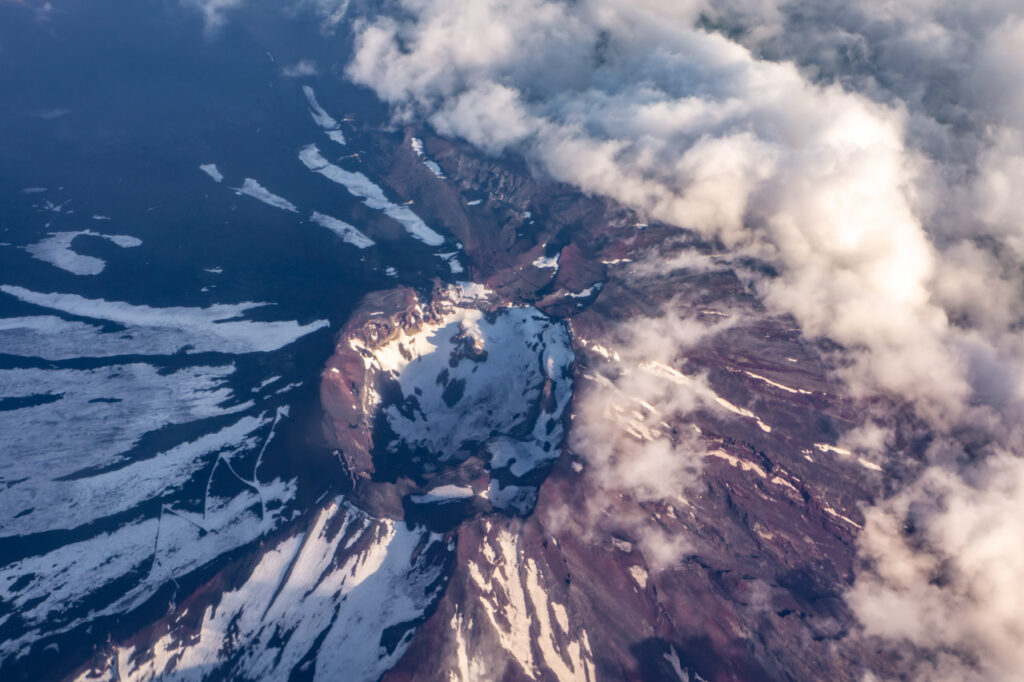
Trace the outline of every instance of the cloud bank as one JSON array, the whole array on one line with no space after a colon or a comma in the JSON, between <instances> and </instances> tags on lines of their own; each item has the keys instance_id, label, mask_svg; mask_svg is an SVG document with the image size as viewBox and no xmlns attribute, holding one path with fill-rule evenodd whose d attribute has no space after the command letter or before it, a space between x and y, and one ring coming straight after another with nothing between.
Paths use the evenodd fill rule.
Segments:
<instances>
[{"instance_id":1,"label":"cloud bank","mask_svg":"<svg viewBox=\"0 0 1024 682\"><path fill-rule=\"evenodd\" d=\"M391 104L398 121L425 121L441 135L463 138L488 153L519 153L541 174L617 200L653 220L686 227L773 264L780 275L756 279L757 291L772 312L791 314L809 336L826 336L844 345L850 363L842 378L856 396L883 394L907 401L938 435L925 476L871 511L861 540L865 564L849 599L869 633L935 650L926 678L1011 677L1023 668L1024 610L1012 603L1012 577L1022 571L1024 436L1024 345L1021 338L1024 207L1016 197L1024 172L1024 8L1009 0L957 3L945 0L866 0L860 3L754 0L711 3L700 0L582 0L573 3L550 0L403 0L357 22L355 51L347 73ZM888 449L884 427L871 422L854 435ZM678 388L652 397L658 409L694 397ZM616 441L594 438L591 453L611 460ZM920 536L906 537L908 515Z\"/></svg>"},{"instance_id":2,"label":"cloud bank","mask_svg":"<svg viewBox=\"0 0 1024 682\"><path fill-rule=\"evenodd\" d=\"M883 350L862 359L865 375L886 388L949 404L961 403L967 392L956 353L946 344L947 316L929 295L939 258L914 209L914 184L924 162L904 145L907 115L903 107L883 105L835 85L819 86L808 81L794 64L759 60L744 46L696 27L702 3L502 2L491 0L480 3L408 3L409 21L382 18L361 27L349 74L396 106L400 118L423 117L441 134L458 136L489 152L518 151L555 179L616 199L657 220L691 228L731 245L752 244L783 268L781 280L764 283L764 295L778 308L794 314L810 334L826 334L844 344Z\"/></svg>"}]
</instances>

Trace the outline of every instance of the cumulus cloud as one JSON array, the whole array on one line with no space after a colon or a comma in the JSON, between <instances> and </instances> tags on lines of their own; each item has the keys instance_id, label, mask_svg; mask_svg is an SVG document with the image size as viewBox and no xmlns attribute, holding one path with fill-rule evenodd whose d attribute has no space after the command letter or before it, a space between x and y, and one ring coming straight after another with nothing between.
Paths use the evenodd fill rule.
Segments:
<instances>
[{"instance_id":1,"label":"cumulus cloud","mask_svg":"<svg viewBox=\"0 0 1024 682\"><path fill-rule=\"evenodd\" d=\"M1018 334L1023 319L1024 204L1017 195L1024 178L1024 12L1016 0L868 0L854 4L834 0L680 0L473 0L400 0L397 11L360 20L349 75L391 104L398 121L425 121L442 135L461 137L489 153L519 153L544 175L617 200L652 219L692 229L773 265L779 274L753 280L769 309L793 315L807 335L828 337L844 345L850 362L841 376L856 397L882 392L910 403L938 436L923 477L871 511L861 539L866 563L849 598L870 633L929 647L932 676L1008 678L1024 667L1024 619L1011 577L1024 573L1016 546L1024 535L1024 443L1018 427L1024 417L1024 343ZM617 463L626 449L643 463L679 462L689 443L660 435L657 413L683 413L706 401L700 381L669 386L627 373L608 377L580 402L578 417L590 424L606 423L609 411L634 410L634 429L652 436L638 444L635 434L577 435L598 470L623 479ZM877 414L845 437L844 446L875 458L891 452L897 439ZM644 465L627 485L634 495L656 497L684 484L692 469L670 469L663 489ZM638 348L631 363L657 361L658 348ZM656 259L643 265L652 270L669 265ZM917 531L906 535L908 515Z\"/></svg>"},{"instance_id":2,"label":"cumulus cloud","mask_svg":"<svg viewBox=\"0 0 1024 682\"><path fill-rule=\"evenodd\" d=\"M552 177L616 199L657 220L692 228L733 246L754 245L782 267L782 278L762 284L767 301L794 314L809 333L881 352L864 354L853 377L947 407L961 403L967 394L961 359L948 340L948 316L929 294L939 257L916 213L913 186L924 162L905 146L906 111L833 86L811 84L794 64L759 60L744 46L694 25L703 3L509 2L490 0L471 3L407 2L407 21L383 18L361 26L349 74L395 105L399 118L423 117L441 134L459 136L491 153L513 150L522 153Z\"/></svg>"},{"instance_id":3,"label":"cumulus cloud","mask_svg":"<svg viewBox=\"0 0 1024 682\"><path fill-rule=\"evenodd\" d=\"M1024 664L1024 593L1019 588L1020 576L1024 574L1024 552L1021 548L1020 520L1024 518L1024 459L1001 452L993 457L967 481L959 474L933 467L915 485L867 514L867 526L862 538L864 556L873 563L871 570L863 574L847 597L870 635L910 640L914 645L954 653L940 665L917 670L920 679L1021 679Z\"/></svg>"}]
</instances>

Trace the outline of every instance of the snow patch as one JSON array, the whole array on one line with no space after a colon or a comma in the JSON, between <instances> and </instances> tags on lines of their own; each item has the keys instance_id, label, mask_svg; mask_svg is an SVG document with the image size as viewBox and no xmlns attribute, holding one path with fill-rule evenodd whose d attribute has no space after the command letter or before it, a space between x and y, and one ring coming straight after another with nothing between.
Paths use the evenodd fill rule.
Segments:
<instances>
[{"instance_id":1,"label":"snow patch","mask_svg":"<svg viewBox=\"0 0 1024 682\"><path fill-rule=\"evenodd\" d=\"M205 173L215 181L219 183L223 181L224 177L223 175L219 170L216 164L212 163L208 163L199 165L200 170Z\"/></svg>"},{"instance_id":2,"label":"snow patch","mask_svg":"<svg viewBox=\"0 0 1024 682\"><path fill-rule=\"evenodd\" d=\"M434 503L443 503L472 498L475 494L472 488L468 486L446 485L441 485L430 490L423 494L409 496L411 500L419 504Z\"/></svg>"},{"instance_id":3,"label":"snow patch","mask_svg":"<svg viewBox=\"0 0 1024 682\"><path fill-rule=\"evenodd\" d=\"M632 565L629 570L631 575L642 590L646 588L649 577L648 572L643 567L636 565Z\"/></svg>"},{"instance_id":4,"label":"snow patch","mask_svg":"<svg viewBox=\"0 0 1024 682\"><path fill-rule=\"evenodd\" d=\"M77 275L96 275L102 272L106 265L105 261L96 257L79 254L72 249L72 242L77 238L85 236L104 239L123 248L132 248L142 245L141 239L126 235L109 235L86 230L80 231L51 233L47 238L24 248L35 258Z\"/></svg>"},{"instance_id":5,"label":"snow patch","mask_svg":"<svg viewBox=\"0 0 1024 682\"><path fill-rule=\"evenodd\" d=\"M311 217L314 222L332 231L346 242L361 249L369 248L376 243L351 224L338 219L318 212L314 212Z\"/></svg>"},{"instance_id":6,"label":"snow patch","mask_svg":"<svg viewBox=\"0 0 1024 682\"><path fill-rule=\"evenodd\" d=\"M382 211L386 215L395 220L413 237L431 246L438 246L444 243L444 238L425 224L422 220L406 206L397 205L387 199L382 188L374 183L362 173L347 171L336 165L330 163L323 157L315 144L309 144L298 153L300 159L306 167L345 187L351 194L364 200L364 204L373 209Z\"/></svg>"},{"instance_id":7,"label":"snow patch","mask_svg":"<svg viewBox=\"0 0 1024 682\"><path fill-rule=\"evenodd\" d=\"M580 338L579 342L583 347L593 352L607 361L612 362L621 362L621 358L617 351L612 350L600 344L590 342L586 339Z\"/></svg>"},{"instance_id":8,"label":"snow patch","mask_svg":"<svg viewBox=\"0 0 1024 682\"><path fill-rule=\"evenodd\" d=\"M65 632L95 618L123 614L139 606L175 576L198 568L225 552L253 541L279 524L278 511L259 515L260 502L279 509L294 496L294 485L276 480L262 485L259 489L230 499L205 498L203 512L198 514L165 506L158 517L128 523L114 530L61 546L51 551L6 564L0 574L0 599L12 605L24 620L26 627L20 636L0 642L0 658L19 656L35 639ZM126 591L123 586L125 579L133 577L138 581ZM95 602L95 595L106 592L101 606Z\"/></svg>"},{"instance_id":9,"label":"snow patch","mask_svg":"<svg viewBox=\"0 0 1024 682\"><path fill-rule=\"evenodd\" d=\"M720 449L711 451L707 453L707 457L715 457L723 460L727 462L731 465L745 471L754 473L760 477L766 479L767 475L762 468L750 462L729 454Z\"/></svg>"},{"instance_id":10,"label":"snow patch","mask_svg":"<svg viewBox=\"0 0 1024 682\"><path fill-rule=\"evenodd\" d=\"M841 456L848 457L853 455L853 452L847 449L825 443L815 443L814 447L821 452L826 453L833 453Z\"/></svg>"},{"instance_id":11,"label":"snow patch","mask_svg":"<svg viewBox=\"0 0 1024 682\"><path fill-rule=\"evenodd\" d=\"M101 458L88 455L71 462L50 451L33 464L16 466L13 473L21 479L0 492L0 524L6 537L79 527L130 509L180 487L192 478L215 453L230 458L233 454L258 447L256 433L271 421L266 417L244 417L230 425L147 458L123 461L118 457ZM91 466L100 470L86 477L78 474ZM72 442L85 444L85 438L75 433ZM109 462L120 464L116 469L105 465ZM135 431L151 426L141 423ZM82 418L96 418L92 413Z\"/></svg>"},{"instance_id":12,"label":"snow patch","mask_svg":"<svg viewBox=\"0 0 1024 682\"><path fill-rule=\"evenodd\" d=\"M414 152L421 160L424 166L428 168L437 178L444 180L445 176L439 165L428 157L425 152L422 140L413 136L410 140L410 145Z\"/></svg>"},{"instance_id":13,"label":"snow patch","mask_svg":"<svg viewBox=\"0 0 1024 682\"><path fill-rule=\"evenodd\" d=\"M322 108L317 99L315 92L311 86L303 86L303 91L310 107L310 112L313 119L317 124L326 131L330 139L341 145L346 145L346 139L343 133L340 129L340 124Z\"/></svg>"},{"instance_id":14,"label":"snow patch","mask_svg":"<svg viewBox=\"0 0 1024 682\"><path fill-rule=\"evenodd\" d=\"M484 301L494 297L494 292L484 284L462 281L456 284L460 300L471 301Z\"/></svg>"},{"instance_id":15,"label":"snow patch","mask_svg":"<svg viewBox=\"0 0 1024 682\"><path fill-rule=\"evenodd\" d=\"M52 317L26 317L0 321L0 337L5 340L5 351L27 357L42 357L50 360L77 357L105 357L124 354L172 354L179 351L233 353L265 352L279 349L329 324L327 320L318 320L302 326L296 321L261 322L239 319L249 310L269 305L265 303L214 304L205 308L175 307L158 308L102 299L90 299L74 294L36 292L18 286L0 285L0 291L28 303L81 317L111 322L124 326L123 330L108 332L93 326ZM70 333L70 337L46 337L58 331Z\"/></svg>"},{"instance_id":16,"label":"snow patch","mask_svg":"<svg viewBox=\"0 0 1024 682\"><path fill-rule=\"evenodd\" d=\"M292 212L297 212L298 210L296 206L286 199L269 191L256 180L252 178L245 178L241 187L234 189L237 193L249 196L275 208Z\"/></svg>"},{"instance_id":17,"label":"snow patch","mask_svg":"<svg viewBox=\"0 0 1024 682\"><path fill-rule=\"evenodd\" d=\"M458 251L453 252L436 254L440 259L447 263L452 273L456 275L464 273L464 269L458 259Z\"/></svg>"},{"instance_id":18,"label":"snow patch","mask_svg":"<svg viewBox=\"0 0 1024 682\"><path fill-rule=\"evenodd\" d=\"M865 468L871 470L880 472L884 469L879 465L873 462L862 457L858 457L858 463Z\"/></svg>"},{"instance_id":19,"label":"snow patch","mask_svg":"<svg viewBox=\"0 0 1024 682\"><path fill-rule=\"evenodd\" d=\"M285 682L304 661L315 666L313 679L328 679L343 670L353 682L378 680L402 656L409 643L412 622L420 619L439 595L441 568L429 560L441 537L388 520L374 520L337 499L321 510L307 532L285 539L267 551L241 586L222 595L216 607L208 607L202 617L202 625L194 637L181 637L173 631L164 635L144 657L129 647L117 649L116 656L122 680L145 680L157 677L199 681L210 676L212 670L235 677ZM404 627L408 633L386 647L381 633Z\"/></svg>"},{"instance_id":20,"label":"snow patch","mask_svg":"<svg viewBox=\"0 0 1024 682\"><path fill-rule=\"evenodd\" d=\"M721 397L716 395L715 402L729 411L740 416L753 419L763 431L770 433L772 428L764 422L748 409L739 407Z\"/></svg>"},{"instance_id":21,"label":"snow patch","mask_svg":"<svg viewBox=\"0 0 1024 682\"><path fill-rule=\"evenodd\" d=\"M401 329L389 342L371 349L354 339L351 346L362 354L368 367L395 379L403 397L401 402L384 406L383 414L398 439L390 447L401 444L435 453L443 460L464 458L481 442L492 453L491 468L507 468L518 477L557 457L563 430L559 419L571 396L570 369L573 357L566 327L532 308L503 308L490 315L471 307L454 307L434 322L424 322L411 334ZM547 384L551 387L554 405L546 412L530 417L523 406L539 400ZM520 437L505 436L526 426L529 433ZM508 401L507 395L522 396L522 400ZM414 401L415 409L405 407Z\"/></svg>"},{"instance_id":22,"label":"snow patch","mask_svg":"<svg viewBox=\"0 0 1024 682\"><path fill-rule=\"evenodd\" d=\"M763 382L775 388L794 394L811 395L813 391L802 389L796 389L771 380L765 377L743 369L743 373L747 376Z\"/></svg>"},{"instance_id":23,"label":"snow patch","mask_svg":"<svg viewBox=\"0 0 1024 682\"><path fill-rule=\"evenodd\" d=\"M560 253L556 253L555 255L550 257L544 256L539 257L532 262L533 266L539 269L557 269L559 265Z\"/></svg>"},{"instance_id":24,"label":"snow patch","mask_svg":"<svg viewBox=\"0 0 1024 682\"><path fill-rule=\"evenodd\" d=\"M501 648L518 663L529 679L553 679L570 681L591 682L596 679L592 650L586 630L572 631L567 608L551 599L549 590L540 582L540 572L532 557L523 561L519 537L503 529L496 534L485 538L482 549L486 563L471 561L469 567L470 580L478 589L478 600L469 607L484 614L485 622L476 624L490 630ZM458 657L467 661L480 658L467 649ZM453 622L454 627L462 629L467 625L461 618ZM467 630L466 635L458 634L457 638L472 641ZM468 682L469 678L463 675L458 679Z\"/></svg>"},{"instance_id":25,"label":"snow patch","mask_svg":"<svg viewBox=\"0 0 1024 682\"><path fill-rule=\"evenodd\" d=\"M587 288L578 292L571 292L567 293L567 296L573 298L587 298L601 291L604 283L598 282Z\"/></svg>"},{"instance_id":26,"label":"snow patch","mask_svg":"<svg viewBox=\"0 0 1024 682\"><path fill-rule=\"evenodd\" d=\"M823 511L837 519L838 519L859 529L863 529L863 526L837 511L827 504L822 504Z\"/></svg>"},{"instance_id":27,"label":"snow patch","mask_svg":"<svg viewBox=\"0 0 1024 682\"><path fill-rule=\"evenodd\" d=\"M714 393L707 385L664 364L656 361L646 361L639 364L638 367L651 373L669 380L679 385L685 386L692 390L699 398L708 403L714 403L737 415L755 420L758 426L765 432L771 432L771 426L765 423L749 410L735 405Z\"/></svg>"}]
</instances>

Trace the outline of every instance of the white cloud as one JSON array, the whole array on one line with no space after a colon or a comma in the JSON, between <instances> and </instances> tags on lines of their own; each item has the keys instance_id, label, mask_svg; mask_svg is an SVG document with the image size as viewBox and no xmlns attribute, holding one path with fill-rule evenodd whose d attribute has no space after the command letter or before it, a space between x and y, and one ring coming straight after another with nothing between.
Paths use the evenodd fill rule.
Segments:
<instances>
[{"instance_id":1,"label":"white cloud","mask_svg":"<svg viewBox=\"0 0 1024 682\"><path fill-rule=\"evenodd\" d=\"M976 662L977 671L958 658L948 658L938 672L925 668L918 673L919 679L967 679L979 671L985 679L1019 680L1024 669L1024 595L1018 586L1024 572L1024 552L1021 548L1020 520L1024 518L1024 459L1003 453L994 455L972 481L966 481L958 474L933 468L910 489L867 514L867 527L862 539L864 557L873 562L872 570L863 573L847 598L864 624L868 634L907 640L921 647L951 651ZM906 532L907 519L917 527L911 535Z\"/></svg>"},{"instance_id":2,"label":"white cloud","mask_svg":"<svg viewBox=\"0 0 1024 682\"><path fill-rule=\"evenodd\" d=\"M771 311L792 313L807 335L830 337L844 345L853 364L842 376L858 397L881 391L908 400L941 438L970 429L975 462L934 447L923 478L871 511L860 541L874 563L860 575L850 598L871 632L932 648L930 669L935 676L1009 678L1023 667L1024 624L1012 581L1024 571L1016 546L1024 535L1024 439L1018 426L1024 416L1024 344L1018 332L1023 316L1024 209L1017 195L1024 176L1024 15L1017 0L869 0L865 2L742 0L724 3L608 0L473 0L403 0L401 18L371 18L360 23L349 75L390 102L399 121L425 120L443 135L461 137L490 153L519 152L541 173L624 203L653 219L690 228L773 264L781 275L753 281ZM641 497L664 494L642 464L680 461L679 445L655 437L637 447L623 433L588 433L625 392L669 411L699 402L701 390L637 382L625 374L584 395L575 432L597 469L615 474L626 448L639 460L628 489ZM885 424L872 415L843 442L876 457L896 442ZM915 510L928 547L904 539L899 530L908 510ZM692 471L670 469L666 489L683 485ZM643 409L635 427L654 428ZM643 265L650 271L669 264L655 260ZM638 347L634 360L659 349Z\"/></svg>"},{"instance_id":3,"label":"white cloud","mask_svg":"<svg viewBox=\"0 0 1024 682\"><path fill-rule=\"evenodd\" d=\"M381 19L361 27L349 74L394 104L400 117L424 116L440 134L460 136L488 152L520 151L554 178L614 198L659 220L696 229L733 245L753 244L783 267L783 278L762 284L769 303L796 316L810 334L827 334L844 344L879 350L878 357L863 354L856 377L948 407L964 400L966 389L958 356L947 340L946 315L929 297L937 254L915 211L912 187L922 161L904 147L905 112L832 86L820 87L807 81L794 65L759 60L737 42L692 27L702 5L649 2L636 6L597 0L573 7L555 2L489 2L477 3L407 2L411 20Z\"/></svg>"}]
</instances>

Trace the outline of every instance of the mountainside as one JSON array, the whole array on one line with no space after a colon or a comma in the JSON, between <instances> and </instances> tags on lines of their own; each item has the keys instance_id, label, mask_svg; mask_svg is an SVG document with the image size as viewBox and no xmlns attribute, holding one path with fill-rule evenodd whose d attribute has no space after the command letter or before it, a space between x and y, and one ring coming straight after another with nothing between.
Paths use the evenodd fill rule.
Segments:
<instances>
[{"instance_id":1,"label":"mountainside","mask_svg":"<svg viewBox=\"0 0 1024 682\"><path fill-rule=\"evenodd\" d=\"M877 463L835 445L856 421L856 403L833 392L829 347L805 340L789 319L768 316L742 284L743 268L686 233L662 226L640 226L628 212L525 179L502 164L484 163L440 140L426 140L446 178L439 180L402 144L371 156L427 221L449 227L463 244L467 271L478 283L384 290L365 297L341 331L320 379L323 427L340 491L230 565L156 623L99 656L83 679L201 679L213 673L243 679L301 679L318 671L353 670L351 679L659 680L859 679L865 670L895 670L899 662L847 635L857 625L842 597L852 581L856 535L864 521L859 506L884 491L886 479ZM657 310L669 298L695 326L694 343L656 358L637 353L668 321ZM675 248L698 254L669 272L645 273L630 262L669 231L682 237ZM648 392L684 391L691 402L665 414ZM479 206L442 200L479 187L493 188ZM605 433L573 432L577 417L608 424ZM649 319L628 329L621 322L640 315Z\"/></svg>"},{"instance_id":2,"label":"mountainside","mask_svg":"<svg viewBox=\"0 0 1024 682\"><path fill-rule=\"evenodd\" d=\"M1024 322L1024 218L1015 189L1024 182L1024 12L1012 2L782 0L295 0L0 0L0 581L0 681L675 681L1024 682Z\"/></svg>"}]
</instances>

